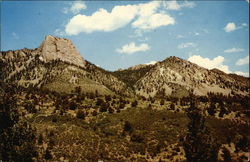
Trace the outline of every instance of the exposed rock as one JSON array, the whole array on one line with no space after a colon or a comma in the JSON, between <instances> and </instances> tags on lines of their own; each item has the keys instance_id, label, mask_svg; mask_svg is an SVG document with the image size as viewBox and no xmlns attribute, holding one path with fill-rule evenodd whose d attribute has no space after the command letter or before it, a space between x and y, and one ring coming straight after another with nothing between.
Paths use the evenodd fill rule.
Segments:
<instances>
[{"instance_id":1,"label":"exposed rock","mask_svg":"<svg viewBox=\"0 0 250 162\"><path fill-rule=\"evenodd\" d=\"M39 49L44 60L46 62L53 60L59 59L82 67L85 67L85 61L77 50L75 46L73 45L72 41L67 39L54 37L48 34Z\"/></svg>"},{"instance_id":2,"label":"exposed rock","mask_svg":"<svg viewBox=\"0 0 250 162\"><path fill-rule=\"evenodd\" d=\"M181 97L185 96L189 94L189 92L193 92L194 94L203 96L208 94L210 92L217 93L221 93L225 95L228 95L233 93L243 95L248 95L248 80L250 79L237 75L227 74L217 69L209 70L190 62L174 56L172 56L164 60L153 65L139 65L123 70L114 72L115 75L125 82L129 82L137 94L145 96L145 97L154 96L160 93L162 95L171 95L175 97Z\"/></svg>"}]
</instances>

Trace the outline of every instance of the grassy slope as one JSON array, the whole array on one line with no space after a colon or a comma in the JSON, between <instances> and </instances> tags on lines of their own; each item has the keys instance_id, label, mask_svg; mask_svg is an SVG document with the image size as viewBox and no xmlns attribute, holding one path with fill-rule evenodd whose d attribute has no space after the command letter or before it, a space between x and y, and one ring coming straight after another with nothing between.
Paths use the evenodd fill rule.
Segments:
<instances>
[{"instance_id":1,"label":"grassy slope","mask_svg":"<svg viewBox=\"0 0 250 162\"><path fill-rule=\"evenodd\" d=\"M60 93L70 93L75 90L75 87L80 86L83 92L88 93L93 92L94 94L97 89L100 94L105 94L109 95L110 94L114 94L114 93L104 86L99 84L96 82L87 78L83 78L79 79L79 80L76 84L72 83L68 83L70 82L63 80L66 78L62 79L62 78L66 76L62 76L54 79L54 81L47 84L42 87L45 89L47 89L56 91Z\"/></svg>"}]
</instances>

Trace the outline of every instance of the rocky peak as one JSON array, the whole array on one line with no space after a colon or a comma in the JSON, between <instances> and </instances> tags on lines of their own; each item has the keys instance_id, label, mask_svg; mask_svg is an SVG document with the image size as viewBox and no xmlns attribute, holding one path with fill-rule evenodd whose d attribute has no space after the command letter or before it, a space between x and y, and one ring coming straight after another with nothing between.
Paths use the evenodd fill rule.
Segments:
<instances>
[{"instance_id":1,"label":"rocky peak","mask_svg":"<svg viewBox=\"0 0 250 162\"><path fill-rule=\"evenodd\" d=\"M171 56L166 59L169 61L174 61L183 60L180 58L175 56Z\"/></svg>"},{"instance_id":2,"label":"rocky peak","mask_svg":"<svg viewBox=\"0 0 250 162\"><path fill-rule=\"evenodd\" d=\"M63 61L67 62L83 67L85 67L85 61L76 48L73 44L72 41L64 38L60 38L49 35L45 37L45 39L39 48L39 49L44 60L46 62L53 60L59 59Z\"/></svg>"}]
</instances>

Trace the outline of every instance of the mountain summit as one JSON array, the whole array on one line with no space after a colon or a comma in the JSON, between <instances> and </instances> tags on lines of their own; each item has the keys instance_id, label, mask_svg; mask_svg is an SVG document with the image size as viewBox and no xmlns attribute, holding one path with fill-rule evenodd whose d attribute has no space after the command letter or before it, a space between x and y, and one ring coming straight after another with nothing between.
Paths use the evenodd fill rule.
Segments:
<instances>
[{"instance_id":1,"label":"mountain summit","mask_svg":"<svg viewBox=\"0 0 250 162\"><path fill-rule=\"evenodd\" d=\"M27 88L36 88L45 89L62 93L69 93L80 87L86 93L98 92L100 94L113 94L115 93L132 94L132 91L127 87L125 83L121 81L110 73L92 64L86 60L84 60L73 44L72 41L64 38L60 38L48 35L39 47L34 49L23 49L12 51L0 51L0 80L6 83L11 83L17 86Z\"/></svg>"},{"instance_id":2,"label":"mountain summit","mask_svg":"<svg viewBox=\"0 0 250 162\"><path fill-rule=\"evenodd\" d=\"M248 84L248 78L237 76L239 77L234 77L232 75L221 72L223 71L212 69L214 70L209 70L198 65L174 56L170 56L164 60L157 63L153 65L149 65L139 66L135 68L131 68L114 72L114 73L118 78L126 83L133 88L136 94L147 97L151 96L171 96L180 97L187 96L191 93L194 93L196 95L204 96L211 92L216 93L221 93L225 95L231 95L236 94L243 95L247 95L249 91Z\"/></svg>"},{"instance_id":3,"label":"mountain summit","mask_svg":"<svg viewBox=\"0 0 250 162\"><path fill-rule=\"evenodd\" d=\"M126 69L113 72L109 72L92 64L86 60L84 60L73 44L71 40L56 37L48 35L39 47L35 49L24 49L13 51L0 52L0 78L3 82L10 83L26 88L33 87L47 89L60 92L71 93L76 87L80 87L85 92L93 92L97 91L103 94L114 94L114 93L130 95L135 95L147 97L167 96L182 97L187 96L191 93L197 95L204 96L210 93L220 93L226 95L241 95L246 96L249 92L249 78L241 77L237 75L230 75L222 72L216 69L210 70L206 69L188 61L174 56L169 57L152 65L139 65Z\"/></svg>"},{"instance_id":4,"label":"mountain summit","mask_svg":"<svg viewBox=\"0 0 250 162\"><path fill-rule=\"evenodd\" d=\"M73 45L72 41L68 39L55 37L50 35L49 35L45 37L45 39L39 48L41 55L45 62L58 59L63 61L67 62L83 67L85 67L85 61L77 50L75 46Z\"/></svg>"}]
</instances>

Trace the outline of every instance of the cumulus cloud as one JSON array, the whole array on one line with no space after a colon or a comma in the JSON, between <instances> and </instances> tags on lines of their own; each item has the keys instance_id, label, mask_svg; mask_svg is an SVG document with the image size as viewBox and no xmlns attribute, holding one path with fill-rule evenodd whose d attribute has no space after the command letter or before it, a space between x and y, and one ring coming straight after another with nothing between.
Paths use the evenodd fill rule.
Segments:
<instances>
[{"instance_id":1,"label":"cumulus cloud","mask_svg":"<svg viewBox=\"0 0 250 162\"><path fill-rule=\"evenodd\" d=\"M157 61L151 61L147 63L144 64L147 65L153 65L157 63Z\"/></svg>"},{"instance_id":2,"label":"cumulus cloud","mask_svg":"<svg viewBox=\"0 0 250 162\"><path fill-rule=\"evenodd\" d=\"M247 27L247 24L246 23L242 23L242 24L238 26L233 22L230 22L223 28L225 32L231 32L242 28Z\"/></svg>"},{"instance_id":3,"label":"cumulus cloud","mask_svg":"<svg viewBox=\"0 0 250 162\"><path fill-rule=\"evenodd\" d=\"M69 3L72 5L68 8L63 8L62 12L66 14L70 12L74 13L72 14L77 14L82 10L87 9L87 8L86 4L82 1L76 1L72 3Z\"/></svg>"},{"instance_id":4,"label":"cumulus cloud","mask_svg":"<svg viewBox=\"0 0 250 162\"><path fill-rule=\"evenodd\" d=\"M192 62L202 67L206 68L210 70L211 69L216 68L226 73L235 73L235 74L244 76L249 77L249 73L240 71L236 71L234 72L230 70L229 71L229 66L225 65L224 64L224 60L225 60L223 56L218 56L212 59L201 57L203 56L197 55L193 55L188 58L188 61ZM249 56L246 57L242 59L238 60L240 65L247 64L249 63Z\"/></svg>"},{"instance_id":5,"label":"cumulus cloud","mask_svg":"<svg viewBox=\"0 0 250 162\"><path fill-rule=\"evenodd\" d=\"M236 65L240 66L243 65L249 64L249 55L245 57L241 59L239 59L236 63Z\"/></svg>"},{"instance_id":6,"label":"cumulus cloud","mask_svg":"<svg viewBox=\"0 0 250 162\"><path fill-rule=\"evenodd\" d=\"M175 0L173 1L164 1L164 3L165 7L169 10L180 10L180 9L185 7L189 8L193 8L195 5L195 3L193 2L184 1L183 3L179 3Z\"/></svg>"},{"instance_id":7,"label":"cumulus cloud","mask_svg":"<svg viewBox=\"0 0 250 162\"><path fill-rule=\"evenodd\" d=\"M244 49L240 48L234 48L236 47L233 48L224 50L225 53L235 53L244 51Z\"/></svg>"},{"instance_id":8,"label":"cumulus cloud","mask_svg":"<svg viewBox=\"0 0 250 162\"><path fill-rule=\"evenodd\" d=\"M174 25L175 23L175 22L174 18L168 15L160 13L156 13L149 16L142 16L132 23L132 26L135 28L137 28L145 30L151 30L157 28L161 26Z\"/></svg>"},{"instance_id":9,"label":"cumulus cloud","mask_svg":"<svg viewBox=\"0 0 250 162\"><path fill-rule=\"evenodd\" d=\"M178 48L181 49L191 47L196 47L197 45L197 44L190 42L186 42L188 43L183 43L178 45Z\"/></svg>"},{"instance_id":10,"label":"cumulus cloud","mask_svg":"<svg viewBox=\"0 0 250 162\"><path fill-rule=\"evenodd\" d=\"M225 32L231 32L237 29L235 24L236 23L230 22L224 27Z\"/></svg>"},{"instance_id":11,"label":"cumulus cloud","mask_svg":"<svg viewBox=\"0 0 250 162\"><path fill-rule=\"evenodd\" d=\"M123 46L119 49L116 49L116 52L121 53L128 54L132 54L138 52L146 51L150 49L150 46L147 44L143 43L139 45L137 45L133 42L130 43Z\"/></svg>"},{"instance_id":12,"label":"cumulus cloud","mask_svg":"<svg viewBox=\"0 0 250 162\"><path fill-rule=\"evenodd\" d=\"M210 69L216 68L226 73L230 73L232 71L230 71L228 66L223 64L224 60L224 57L222 56L218 56L212 59L206 58L201 57L203 56L198 55L194 55L190 57L189 56L188 61L189 61L194 63L205 68Z\"/></svg>"},{"instance_id":13,"label":"cumulus cloud","mask_svg":"<svg viewBox=\"0 0 250 162\"><path fill-rule=\"evenodd\" d=\"M135 5L116 6L109 12L102 8L95 12L89 16L79 14L71 18L65 28L65 32L69 35L76 35L82 32L89 33L96 31L102 31L107 32L112 31L125 26L134 20L132 27L137 29L144 30L151 30L157 28L161 26L173 25L175 22L174 18L163 12L157 12L162 2L158 1L152 1L152 2Z\"/></svg>"},{"instance_id":14,"label":"cumulus cloud","mask_svg":"<svg viewBox=\"0 0 250 162\"><path fill-rule=\"evenodd\" d=\"M66 26L65 32L69 35L76 35L82 32L90 33L94 31L104 31L106 32L115 30L128 24L135 16L136 11L136 7L129 5L127 6L118 6L114 7L110 13L106 10L104 9L100 9L94 13L90 16L81 15L79 14L73 17Z\"/></svg>"}]
</instances>

